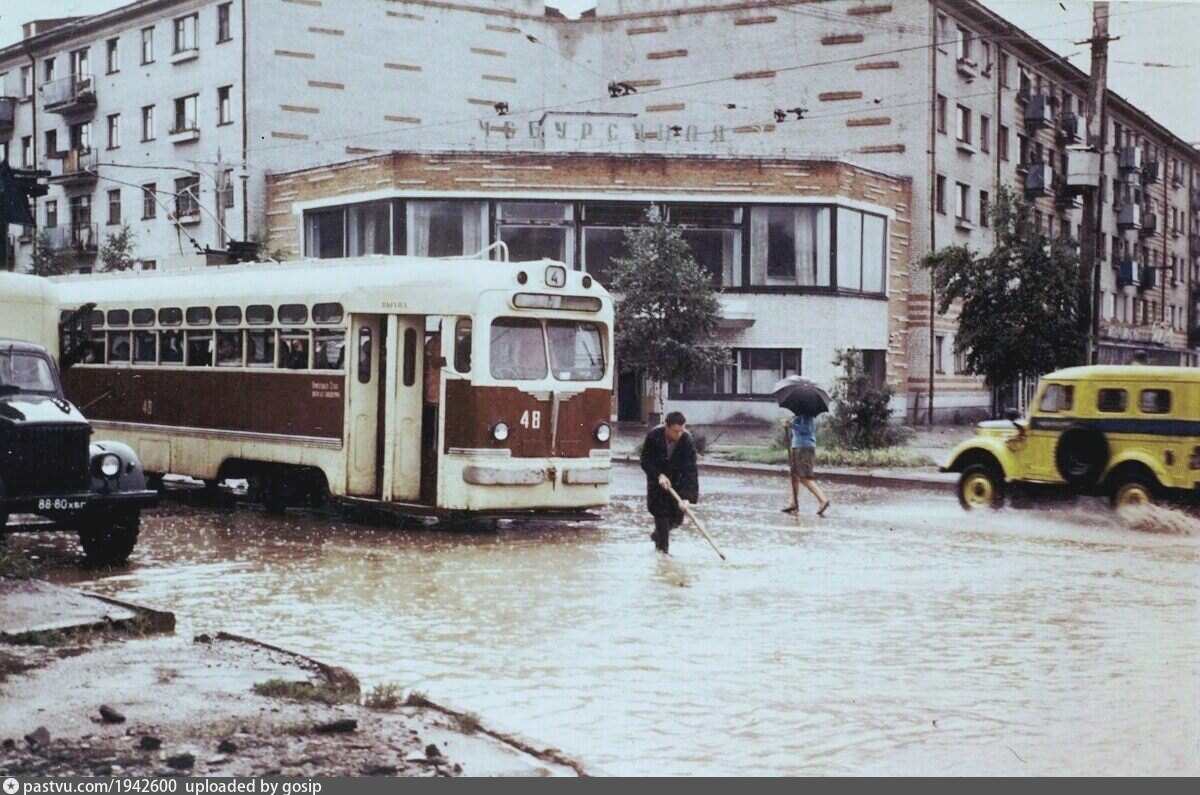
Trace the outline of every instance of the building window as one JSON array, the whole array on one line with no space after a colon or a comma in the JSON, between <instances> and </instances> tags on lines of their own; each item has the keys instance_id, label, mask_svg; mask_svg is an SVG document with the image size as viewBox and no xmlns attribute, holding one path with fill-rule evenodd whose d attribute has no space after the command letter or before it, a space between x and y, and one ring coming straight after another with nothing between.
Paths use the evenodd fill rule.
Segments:
<instances>
[{"instance_id":1,"label":"building window","mask_svg":"<svg viewBox=\"0 0 1200 795\"><path fill-rule=\"evenodd\" d=\"M958 34L957 47L957 57L964 60L968 60L971 58L973 39L973 33L967 29L960 26L957 30Z\"/></svg>"},{"instance_id":2,"label":"building window","mask_svg":"<svg viewBox=\"0 0 1200 795\"><path fill-rule=\"evenodd\" d=\"M956 136L958 141L966 143L970 143L972 138L971 133L971 111L964 106L958 105L956 115Z\"/></svg>"},{"instance_id":3,"label":"building window","mask_svg":"<svg viewBox=\"0 0 1200 795\"><path fill-rule=\"evenodd\" d=\"M742 230L743 208L735 206L694 204L690 205L670 205L667 209L668 219L678 229L690 248L693 258L709 275L713 286L739 287L742 283Z\"/></svg>"},{"instance_id":4,"label":"building window","mask_svg":"<svg viewBox=\"0 0 1200 795\"><path fill-rule=\"evenodd\" d=\"M485 230L486 203L480 202L440 201L414 201L408 203L411 233L408 237L411 255L432 257L469 255L482 250Z\"/></svg>"},{"instance_id":5,"label":"building window","mask_svg":"<svg viewBox=\"0 0 1200 795\"><path fill-rule=\"evenodd\" d=\"M149 64L154 62L154 27L148 27L141 30L141 64Z\"/></svg>"},{"instance_id":6,"label":"building window","mask_svg":"<svg viewBox=\"0 0 1200 795\"><path fill-rule=\"evenodd\" d=\"M780 207L760 206L751 208L750 275L750 286L832 286L831 237L832 212L829 207Z\"/></svg>"},{"instance_id":7,"label":"building window","mask_svg":"<svg viewBox=\"0 0 1200 795\"><path fill-rule=\"evenodd\" d=\"M961 221L969 221L969 186L960 182L956 183L955 202L955 218Z\"/></svg>"},{"instance_id":8,"label":"building window","mask_svg":"<svg viewBox=\"0 0 1200 795\"><path fill-rule=\"evenodd\" d=\"M143 208L142 215L142 219L154 219L157 214L156 184L154 182L143 184L142 189Z\"/></svg>"},{"instance_id":9,"label":"building window","mask_svg":"<svg viewBox=\"0 0 1200 795\"><path fill-rule=\"evenodd\" d=\"M177 54L183 52L191 51L198 49L197 39L198 13L174 19L173 53Z\"/></svg>"},{"instance_id":10,"label":"building window","mask_svg":"<svg viewBox=\"0 0 1200 795\"><path fill-rule=\"evenodd\" d=\"M232 3L226 2L217 6L217 43L223 43L231 40L231 9Z\"/></svg>"},{"instance_id":11,"label":"building window","mask_svg":"<svg viewBox=\"0 0 1200 795\"><path fill-rule=\"evenodd\" d=\"M54 81L56 74L56 65L55 58L48 58L43 63L43 83L48 83Z\"/></svg>"},{"instance_id":12,"label":"building window","mask_svg":"<svg viewBox=\"0 0 1200 795\"><path fill-rule=\"evenodd\" d=\"M938 27L937 30L939 45L947 43L951 38L950 20L947 15L938 13L937 18Z\"/></svg>"},{"instance_id":13,"label":"building window","mask_svg":"<svg viewBox=\"0 0 1200 795\"><path fill-rule=\"evenodd\" d=\"M107 117L107 148L112 149L119 148L121 144L120 135L120 114L112 114Z\"/></svg>"},{"instance_id":14,"label":"building window","mask_svg":"<svg viewBox=\"0 0 1200 795\"><path fill-rule=\"evenodd\" d=\"M44 132L44 143L45 157L52 158L59 156L59 151L57 135L57 130L51 129Z\"/></svg>"},{"instance_id":15,"label":"building window","mask_svg":"<svg viewBox=\"0 0 1200 795\"><path fill-rule=\"evenodd\" d=\"M990 72L992 65L992 47L991 43L986 41L982 43L982 56L981 65L986 76Z\"/></svg>"},{"instance_id":16,"label":"building window","mask_svg":"<svg viewBox=\"0 0 1200 795\"><path fill-rule=\"evenodd\" d=\"M987 153L991 151L990 141L991 133L991 120L989 116L981 115L979 119L979 124L980 130L979 134L980 142L980 148L982 152Z\"/></svg>"},{"instance_id":17,"label":"building window","mask_svg":"<svg viewBox=\"0 0 1200 795\"><path fill-rule=\"evenodd\" d=\"M92 134L92 126L91 122L82 122L72 125L68 128L70 149L87 153L92 147L91 132Z\"/></svg>"},{"instance_id":18,"label":"building window","mask_svg":"<svg viewBox=\"0 0 1200 795\"><path fill-rule=\"evenodd\" d=\"M47 200L45 203L45 224L46 228L55 228L58 224L57 200Z\"/></svg>"},{"instance_id":19,"label":"building window","mask_svg":"<svg viewBox=\"0 0 1200 795\"><path fill-rule=\"evenodd\" d=\"M305 224L306 256L318 258L338 258L345 257L345 210L341 208L304 212Z\"/></svg>"},{"instance_id":20,"label":"building window","mask_svg":"<svg viewBox=\"0 0 1200 795\"><path fill-rule=\"evenodd\" d=\"M945 335L935 335L934 346L935 372L939 374L944 374L944 356L946 341Z\"/></svg>"},{"instance_id":21,"label":"building window","mask_svg":"<svg viewBox=\"0 0 1200 795\"><path fill-rule=\"evenodd\" d=\"M119 38L111 38L106 41L106 74L112 74L120 71L120 63Z\"/></svg>"},{"instance_id":22,"label":"building window","mask_svg":"<svg viewBox=\"0 0 1200 795\"><path fill-rule=\"evenodd\" d=\"M962 351L954 350L952 362L953 372L961 374L967 372L966 351Z\"/></svg>"},{"instance_id":23,"label":"building window","mask_svg":"<svg viewBox=\"0 0 1200 795\"><path fill-rule=\"evenodd\" d=\"M193 94L185 97L181 97L174 100L174 126L170 133L177 133L197 129L197 115L198 95Z\"/></svg>"},{"instance_id":24,"label":"building window","mask_svg":"<svg viewBox=\"0 0 1200 795\"><path fill-rule=\"evenodd\" d=\"M233 86L223 86L218 88L218 124L221 125L231 124L233 120L232 115L231 90Z\"/></svg>"},{"instance_id":25,"label":"building window","mask_svg":"<svg viewBox=\"0 0 1200 795\"><path fill-rule=\"evenodd\" d=\"M885 250L886 246L885 233L886 223L883 217L839 207L837 211L837 231L836 284L839 289L878 294L885 292Z\"/></svg>"},{"instance_id":26,"label":"building window","mask_svg":"<svg viewBox=\"0 0 1200 795\"><path fill-rule=\"evenodd\" d=\"M979 194L979 225L986 228L990 226L990 214L991 210L990 203L990 196L989 191L981 190Z\"/></svg>"},{"instance_id":27,"label":"building window","mask_svg":"<svg viewBox=\"0 0 1200 795\"><path fill-rule=\"evenodd\" d=\"M176 218L198 215L200 211L199 196L200 189L199 176L192 175L175 179L175 214Z\"/></svg>"},{"instance_id":28,"label":"building window","mask_svg":"<svg viewBox=\"0 0 1200 795\"><path fill-rule=\"evenodd\" d=\"M573 210L571 204L542 202L498 202L495 208L496 225L495 238L508 246L510 261L532 261L544 258L561 261L573 268L574 237Z\"/></svg>"},{"instance_id":29,"label":"building window","mask_svg":"<svg viewBox=\"0 0 1200 795\"><path fill-rule=\"evenodd\" d=\"M31 168L33 164L33 143L31 134L22 137L22 168Z\"/></svg>"},{"instance_id":30,"label":"building window","mask_svg":"<svg viewBox=\"0 0 1200 795\"><path fill-rule=\"evenodd\" d=\"M936 117L937 131L940 133L945 133L947 129L946 125L947 123L947 98L939 94L936 99Z\"/></svg>"},{"instance_id":31,"label":"building window","mask_svg":"<svg viewBox=\"0 0 1200 795\"><path fill-rule=\"evenodd\" d=\"M727 364L715 366L709 376L688 382L670 384L669 396L672 399L696 400L725 398L737 395L738 371L737 363L740 351L730 350L731 356Z\"/></svg>"},{"instance_id":32,"label":"building window","mask_svg":"<svg viewBox=\"0 0 1200 795\"><path fill-rule=\"evenodd\" d=\"M304 212L305 256L318 258L336 258L377 254L405 254L407 237L405 203L399 200L365 203ZM223 205L227 208L232 206L232 192L229 192Z\"/></svg>"},{"instance_id":33,"label":"building window","mask_svg":"<svg viewBox=\"0 0 1200 795\"><path fill-rule=\"evenodd\" d=\"M141 111L142 127L142 141L150 141L155 139L155 106L152 105L148 106L144 106Z\"/></svg>"},{"instance_id":34,"label":"building window","mask_svg":"<svg viewBox=\"0 0 1200 795\"><path fill-rule=\"evenodd\" d=\"M392 253L392 224L393 220L392 203L385 201L352 205L346 208L346 244L348 256L360 256ZM394 253L403 253L403 250Z\"/></svg>"},{"instance_id":35,"label":"building window","mask_svg":"<svg viewBox=\"0 0 1200 795\"><path fill-rule=\"evenodd\" d=\"M937 175L935 183L935 208L938 213L944 215L946 211L945 199L946 179L943 175Z\"/></svg>"},{"instance_id":36,"label":"building window","mask_svg":"<svg viewBox=\"0 0 1200 795\"><path fill-rule=\"evenodd\" d=\"M767 396L776 382L788 376L801 374L802 349L743 349L738 352L739 367L738 374L737 393L744 395Z\"/></svg>"},{"instance_id":37,"label":"building window","mask_svg":"<svg viewBox=\"0 0 1200 795\"><path fill-rule=\"evenodd\" d=\"M70 57L70 62L71 74L77 81L91 77L90 66L89 50L85 48L71 52Z\"/></svg>"},{"instance_id":38,"label":"building window","mask_svg":"<svg viewBox=\"0 0 1200 795\"><path fill-rule=\"evenodd\" d=\"M108 212L107 223L110 225L117 225L121 223L121 192L119 188L117 189L111 189L107 191L108 207Z\"/></svg>"},{"instance_id":39,"label":"building window","mask_svg":"<svg viewBox=\"0 0 1200 795\"><path fill-rule=\"evenodd\" d=\"M1007 88L1009 85L1009 58L1006 53L1000 52L998 58L998 71L999 83L1002 88Z\"/></svg>"},{"instance_id":40,"label":"building window","mask_svg":"<svg viewBox=\"0 0 1200 795\"><path fill-rule=\"evenodd\" d=\"M22 98L27 98L33 95L33 71L31 66L21 66L20 73L21 84L20 89Z\"/></svg>"}]
</instances>

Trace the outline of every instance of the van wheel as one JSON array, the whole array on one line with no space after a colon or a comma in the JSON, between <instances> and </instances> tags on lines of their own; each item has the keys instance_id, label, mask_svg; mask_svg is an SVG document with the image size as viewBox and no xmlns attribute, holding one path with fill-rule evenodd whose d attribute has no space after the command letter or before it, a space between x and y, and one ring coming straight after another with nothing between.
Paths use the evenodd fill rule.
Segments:
<instances>
[{"instance_id":1,"label":"van wheel","mask_svg":"<svg viewBox=\"0 0 1200 795\"><path fill-rule=\"evenodd\" d=\"M95 566L119 566L126 563L138 539L140 528L140 511L99 514L86 518L77 532L88 564Z\"/></svg>"},{"instance_id":2,"label":"van wheel","mask_svg":"<svg viewBox=\"0 0 1200 795\"><path fill-rule=\"evenodd\" d=\"M964 469L958 481L958 498L961 506L966 510L975 510L983 508L1000 508L1004 501L1004 480L995 467L984 464L973 464Z\"/></svg>"},{"instance_id":3,"label":"van wheel","mask_svg":"<svg viewBox=\"0 0 1200 795\"><path fill-rule=\"evenodd\" d=\"M1058 472L1065 482L1076 488L1090 488L1096 484L1107 463L1109 455L1108 444L1103 434L1097 430L1075 426L1064 431L1058 440L1055 451L1055 461Z\"/></svg>"},{"instance_id":4,"label":"van wheel","mask_svg":"<svg viewBox=\"0 0 1200 795\"><path fill-rule=\"evenodd\" d=\"M1113 506L1117 508L1134 507L1154 504L1157 484L1152 477L1135 470L1131 470L1119 474L1114 478L1110 496Z\"/></svg>"}]
</instances>

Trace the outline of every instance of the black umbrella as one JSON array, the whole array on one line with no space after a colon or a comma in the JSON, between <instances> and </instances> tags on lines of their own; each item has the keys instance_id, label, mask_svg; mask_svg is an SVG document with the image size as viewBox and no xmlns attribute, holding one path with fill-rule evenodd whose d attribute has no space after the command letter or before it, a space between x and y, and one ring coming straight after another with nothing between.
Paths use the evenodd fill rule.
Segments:
<instances>
[{"instance_id":1,"label":"black umbrella","mask_svg":"<svg viewBox=\"0 0 1200 795\"><path fill-rule=\"evenodd\" d=\"M798 415L815 416L829 411L831 400L829 394L812 380L796 375L792 375L777 383L772 392L779 405Z\"/></svg>"}]
</instances>

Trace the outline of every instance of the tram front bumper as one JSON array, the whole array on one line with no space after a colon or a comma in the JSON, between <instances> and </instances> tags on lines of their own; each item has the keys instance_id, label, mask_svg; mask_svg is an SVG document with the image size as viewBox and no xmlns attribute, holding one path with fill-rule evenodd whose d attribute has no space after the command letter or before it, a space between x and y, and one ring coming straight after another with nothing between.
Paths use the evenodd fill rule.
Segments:
<instances>
[{"instance_id":1,"label":"tram front bumper","mask_svg":"<svg viewBox=\"0 0 1200 795\"><path fill-rule=\"evenodd\" d=\"M536 486L557 479L558 472L556 467L505 467L478 465L471 465L464 468L462 473L463 481L471 485L490 486ZM573 466L564 468L562 472L561 482L568 485L602 485L611 483L611 468Z\"/></svg>"}]
</instances>

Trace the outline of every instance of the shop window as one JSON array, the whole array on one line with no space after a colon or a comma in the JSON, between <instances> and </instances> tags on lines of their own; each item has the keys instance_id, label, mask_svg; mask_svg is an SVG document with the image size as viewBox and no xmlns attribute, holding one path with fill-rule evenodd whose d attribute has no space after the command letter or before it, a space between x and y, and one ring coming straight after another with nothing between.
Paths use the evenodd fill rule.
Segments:
<instances>
[{"instance_id":1,"label":"shop window","mask_svg":"<svg viewBox=\"0 0 1200 795\"><path fill-rule=\"evenodd\" d=\"M737 358L736 352L731 351L730 359L727 364L717 366L705 377L686 382L671 384L669 395L670 399L718 399L731 397L736 394Z\"/></svg>"},{"instance_id":2,"label":"shop window","mask_svg":"<svg viewBox=\"0 0 1200 795\"><path fill-rule=\"evenodd\" d=\"M478 202L431 201L413 201L408 203L411 225L410 246L412 254L419 256L442 257L471 255L483 249L483 227L484 203Z\"/></svg>"},{"instance_id":3,"label":"shop window","mask_svg":"<svg viewBox=\"0 0 1200 795\"><path fill-rule=\"evenodd\" d=\"M340 258L346 256L344 210L340 208L305 212L305 248L307 256L317 258Z\"/></svg>"},{"instance_id":4,"label":"shop window","mask_svg":"<svg viewBox=\"0 0 1200 795\"><path fill-rule=\"evenodd\" d=\"M612 272L612 262L626 255L624 240L625 229L606 227L586 227L582 230L583 242L583 265L585 270L602 285L609 286Z\"/></svg>"},{"instance_id":5,"label":"shop window","mask_svg":"<svg viewBox=\"0 0 1200 795\"><path fill-rule=\"evenodd\" d=\"M721 205L681 205L668 208L669 221L679 229L697 263L709 274L714 286L741 286L741 248L742 240L741 225L743 210L741 206Z\"/></svg>"},{"instance_id":6,"label":"shop window","mask_svg":"<svg viewBox=\"0 0 1200 795\"><path fill-rule=\"evenodd\" d=\"M831 210L827 207L753 207L751 213L751 286L831 286L830 244Z\"/></svg>"},{"instance_id":7,"label":"shop window","mask_svg":"<svg viewBox=\"0 0 1200 795\"><path fill-rule=\"evenodd\" d=\"M507 245L510 261L533 261L545 258L563 262L572 267L574 246L573 233L573 208L570 204L535 202L501 202L496 204L496 238Z\"/></svg>"},{"instance_id":8,"label":"shop window","mask_svg":"<svg viewBox=\"0 0 1200 795\"><path fill-rule=\"evenodd\" d=\"M346 206L347 244L347 256L359 256L391 253L391 222L392 210L389 202L373 202Z\"/></svg>"}]
</instances>

